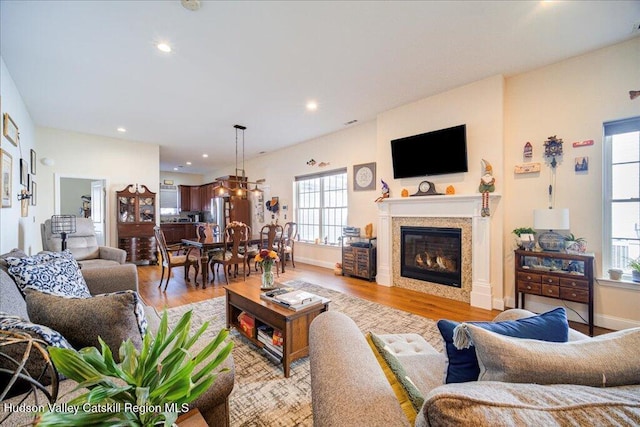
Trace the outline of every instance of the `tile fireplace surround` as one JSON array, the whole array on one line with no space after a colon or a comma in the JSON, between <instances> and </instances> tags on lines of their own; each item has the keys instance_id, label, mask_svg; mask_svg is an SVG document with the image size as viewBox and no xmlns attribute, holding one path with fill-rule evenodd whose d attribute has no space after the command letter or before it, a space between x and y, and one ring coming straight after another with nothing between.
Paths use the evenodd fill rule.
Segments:
<instances>
[{"instance_id":1,"label":"tile fireplace surround","mask_svg":"<svg viewBox=\"0 0 640 427\"><path fill-rule=\"evenodd\" d=\"M418 197L392 198L385 199L378 203L377 272L376 283L386 286L396 286L411 289L429 294L470 303L471 306L486 309L492 309L492 288L490 280L491 254L491 217L480 216L482 199L480 193L471 195L426 196ZM462 229L462 287L458 288L404 277L400 277L400 226L449 227ZM492 193L489 201L493 205L500 195Z\"/></svg>"}]
</instances>

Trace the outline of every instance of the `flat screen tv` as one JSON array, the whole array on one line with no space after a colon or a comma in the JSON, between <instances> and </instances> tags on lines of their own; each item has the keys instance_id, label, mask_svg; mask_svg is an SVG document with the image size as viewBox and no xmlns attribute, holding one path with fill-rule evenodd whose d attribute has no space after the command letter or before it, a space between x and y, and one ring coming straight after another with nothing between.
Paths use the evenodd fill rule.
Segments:
<instances>
[{"instance_id":1,"label":"flat screen tv","mask_svg":"<svg viewBox=\"0 0 640 427\"><path fill-rule=\"evenodd\" d=\"M393 140L391 142L391 149L394 179L468 172L466 141L466 124L456 126Z\"/></svg>"}]
</instances>

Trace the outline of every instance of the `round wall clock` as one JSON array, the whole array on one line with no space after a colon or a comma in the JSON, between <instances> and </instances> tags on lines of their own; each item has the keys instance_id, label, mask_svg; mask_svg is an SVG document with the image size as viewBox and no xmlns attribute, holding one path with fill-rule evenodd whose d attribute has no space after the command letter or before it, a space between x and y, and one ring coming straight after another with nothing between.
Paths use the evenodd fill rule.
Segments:
<instances>
[{"instance_id":1,"label":"round wall clock","mask_svg":"<svg viewBox=\"0 0 640 427\"><path fill-rule=\"evenodd\" d=\"M376 186L376 162L372 163L369 163L357 165L354 165L354 191L364 191L375 190Z\"/></svg>"}]
</instances>

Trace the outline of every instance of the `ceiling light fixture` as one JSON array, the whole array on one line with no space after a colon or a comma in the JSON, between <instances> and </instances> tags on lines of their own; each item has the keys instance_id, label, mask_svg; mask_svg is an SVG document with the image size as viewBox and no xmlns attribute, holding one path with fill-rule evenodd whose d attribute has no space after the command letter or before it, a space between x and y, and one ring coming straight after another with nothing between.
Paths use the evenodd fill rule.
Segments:
<instances>
[{"instance_id":1,"label":"ceiling light fixture","mask_svg":"<svg viewBox=\"0 0 640 427\"><path fill-rule=\"evenodd\" d=\"M161 42L156 45L157 49L165 53L170 53L172 50L171 46L169 44Z\"/></svg>"},{"instance_id":2,"label":"ceiling light fixture","mask_svg":"<svg viewBox=\"0 0 640 427\"><path fill-rule=\"evenodd\" d=\"M186 165L192 165L192 162L188 161L187 160Z\"/></svg>"},{"instance_id":3,"label":"ceiling light fixture","mask_svg":"<svg viewBox=\"0 0 640 427\"><path fill-rule=\"evenodd\" d=\"M317 102L312 100L313 101L308 101L306 105L306 109L309 111L315 111L318 109L318 105Z\"/></svg>"},{"instance_id":4,"label":"ceiling light fixture","mask_svg":"<svg viewBox=\"0 0 640 427\"><path fill-rule=\"evenodd\" d=\"M203 159L204 158L208 158L208 154L204 153L206 154L202 154Z\"/></svg>"},{"instance_id":5,"label":"ceiling light fixture","mask_svg":"<svg viewBox=\"0 0 640 427\"><path fill-rule=\"evenodd\" d=\"M121 133L125 133L127 131L126 128L122 127L119 127L118 126L117 131Z\"/></svg>"}]
</instances>

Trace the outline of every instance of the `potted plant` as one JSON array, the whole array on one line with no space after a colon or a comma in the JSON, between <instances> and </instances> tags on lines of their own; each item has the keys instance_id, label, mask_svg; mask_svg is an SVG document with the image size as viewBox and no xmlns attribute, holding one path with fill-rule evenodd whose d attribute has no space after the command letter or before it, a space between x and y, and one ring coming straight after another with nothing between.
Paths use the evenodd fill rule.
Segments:
<instances>
[{"instance_id":1,"label":"potted plant","mask_svg":"<svg viewBox=\"0 0 640 427\"><path fill-rule=\"evenodd\" d=\"M587 247L587 243L585 238L580 237L575 237L573 233L568 234L570 235L565 236L565 249L567 253L577 254L586 252Z\"/></svg>"},{"instance_id":2,"label":"potted plant","mask_svg":"<svg viewBox=\"0 0 640 427\"><path fill-rule=\"evenodd\" d=\"M192 310L185 313L173 330L169 330L166 309L157 332L154 336L147 330L140 351L135 348L130 339L122 343L119 350L121 362L115 363L110 348L99 338L101 351L91 346L78 351L53 347L47 348L56 368L68 378L77 382L76 390L87 388L87 392L69 401L66 405L55 408L41 414L37 421L37 426L69 426L102 425L139 426L173 425L179 414L188 410L188 404L204 393L214 382L218 374L226 369L215 370L231 353L233 342L225 343L229 330L221 329L216 337L196 354L191 354L190 350L207 328L210 322L205 322L194 334L190 335Z\"/></svg>"},{"instance_id":3,"label":"potted plant","mask_svg":"<svg viewBox=\"0 0 640 427\"><path fill-rule=\"evenodd\" d=\"M635 282L640 282L640 257L639 257L629 261L629 266L632 270L632 280Z\"/></svg>"},{"instance_id":4,"label":"potted plant","mask_svg":"<svg viewBox=\"0 0 640 427\"><path fill-rule=\"evenodd\" d=\"M535 235L536 233L534 229L530 227L520 227L513 230L512 233L516 235L516 242L519 248L527 250L533 249L535 242Z\"/></svg>"}]
</instances>

